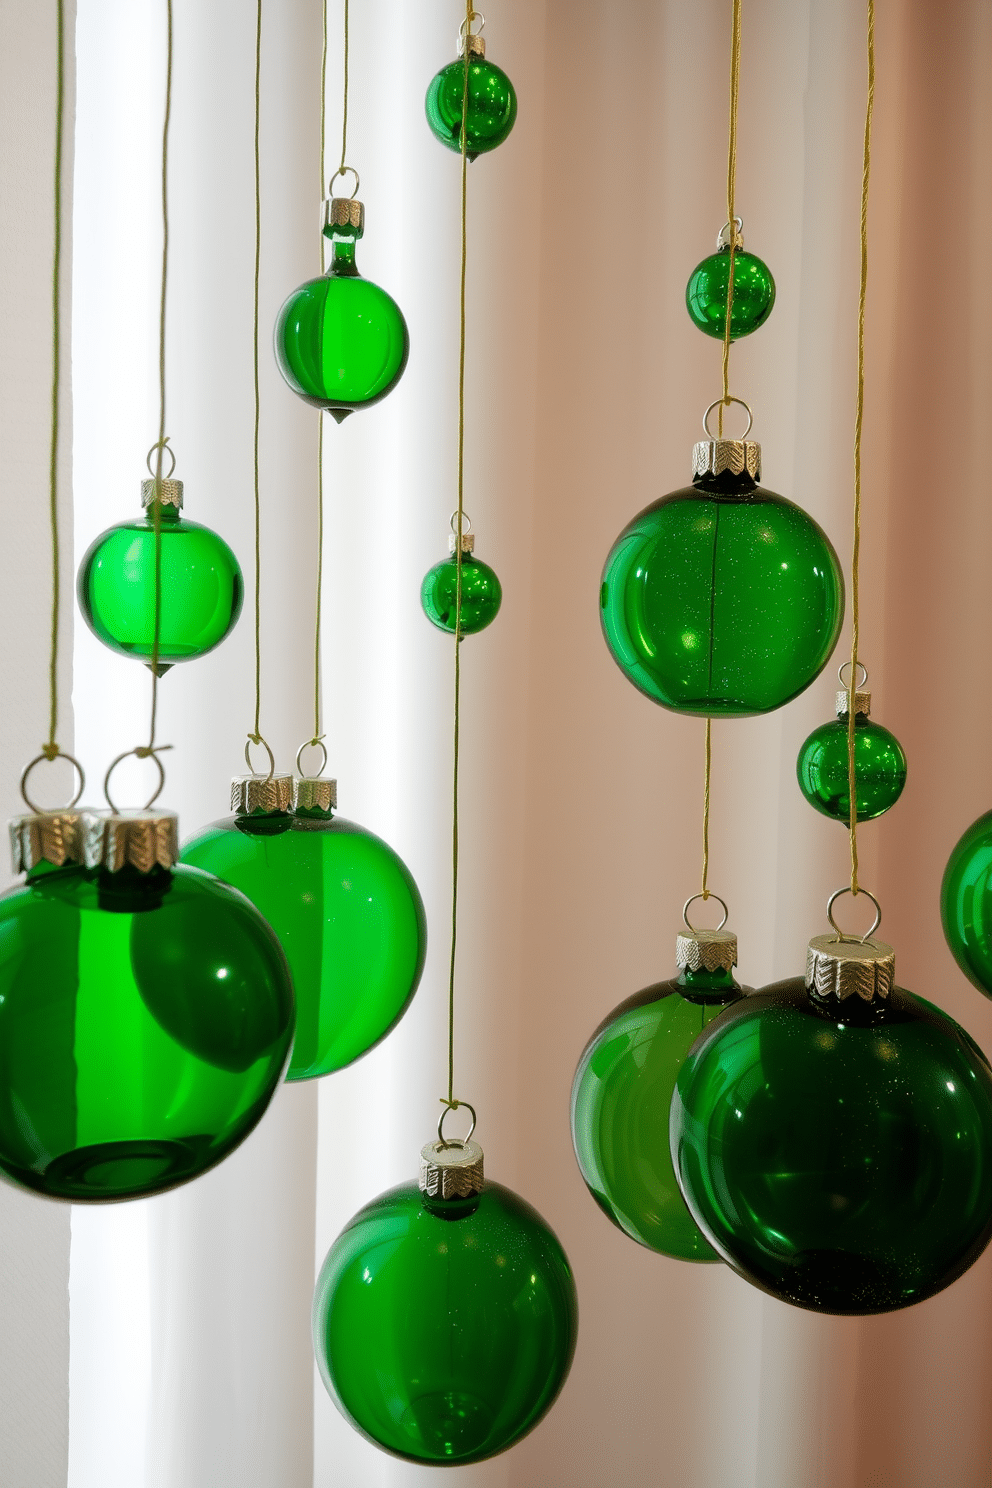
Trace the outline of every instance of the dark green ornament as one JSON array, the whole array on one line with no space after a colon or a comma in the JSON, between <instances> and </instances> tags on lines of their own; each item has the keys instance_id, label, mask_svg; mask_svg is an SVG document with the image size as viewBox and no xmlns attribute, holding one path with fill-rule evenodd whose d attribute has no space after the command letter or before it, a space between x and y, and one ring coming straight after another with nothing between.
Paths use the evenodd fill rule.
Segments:
<instances>
[{"instance_id":1,"label":"dark green ornament","mask_svg":"<svg viewBox=\"0 0 992 1488\"><path fill-rule=\"evenodd\" d=\"M462 635L474 634L488 627L498 614L502 599L502 590L499 579L492 568L474 556L474 535L467 533L463 535L463 552L461 568L462 593L461 598L460 631ZM452 554L429 570L421 585L421 606L426 617L438 628L453 634L456 626L458 568L452 538Z\"/></svg>"},{"instance_id":2,"label":"dark green ornament","mask_svg":"<svg viewBox=\"0 0 992 1488\"><path fill-rule=\"evenodd\" d=\"M686 290L686 305L694 324L708 335L723 340L725 335L727 302L730 273L729 229L725 226L717 240L717 251L698 264L689 278ZM755 255L744 251L740 229L742 221L738 217L734 264L734 289L731 310L731 341L755 332L767 319L775 303L775 282L767 265Z\"/></svg>"},{"instance_id":3,"label":"dark green ornament","mask_svg":"<svg viewBox=\"0 0 992 1488\"><path fill-rule=\"evenodd\" d=\"M237 559L228 545L212 530L182 517L183 482L170 479L161 481L160 532L159 676L176 663L200 658L222 642L232 630L240 614L243 600L243 578ZM78 603L85 622L100 641L116 652L150 664L154 653L156 597L155 480L142 482L142 501L146 511L142 518L113 526L93 541L81 562L77 580Z\"/></svg>"},{"instance_id":4,"label":"dark green ornament","mask_svg":"<svg viewBox=\"0 0 992 1488\"><path fill-rule=\"evenodd\" d=\"M458 1466L490 1458L520 1440L548 1411L569 1373L577 1336L577 1297L569 1263L556 1236L530 1204L505 1187L482 1179L482 1150L471 1142L423 1148L420 1187L409 1183L386 1192L359 1211L334 1242L320 1272L313 1304L313 1341L322 1380L339 1410L362 1435L389 1453L416 1463Z\"/></svg>"},{"instance_id":5,"label":"dark green ornament","mask_svg":"<svg viewBox=\"0 0 992 1488\"><path fill-rule=\"evenodd\" d=\"M941 919L946 940L957 964L973 984L988 997L992 997L992 812L988 812L974 822L955 845L947 864L941 885Z\"/></svg>"},{"instance_id":6,"label":"dark green ornament","mask_svg":"<svg viewBox=\"0 0 992 1488\"><path fill-rule=\"evenodd\" d=\"M330 412L339 424L353 411L376 404L394 388L405 368L410 350L406 323L398 305L387 292L358 273L354 247L364 231L364 207L356 199L332 197L328 203L325 234L333 243L332 263L326 273L295 290L282 305L275 327L274 345L277 364L288 386L310 405Z\"/></svg>"},{"instance_id":7,"label":"dark green ornament","mask_svg":"<svg viewBox=\"0 0 992 1488\"><path fill-rule=\"evenodd\" d=\"M468 90L466 136L466 156L470 161L502 144L512 130L517 115L517 99L512 83L505 73L485 58L485 43L481 36L469 36ZM465 91L464 36L460 41L460 58L441 69L432 80L427 91L425 105L427 120L434 135L442 144L460 154L462 147L462 119Z\"/></svg>"},{"instance_id":8,"label":"dark green ornament","mask_svg":"<svg viewBox=\"0 0 992 1488\"><path fill-rule=\"evenodd\" d=\"M978 1258L992 1234L992 1071L984 1054L964 1030L932 1004L894 985L894 954L883 943L822 936L811 942L808 977L776 983L729 1009L710 1025L686 1058L670 1111L672 1156L689 1209L711 1244L742 1277L785 1302L828 1314L874 1314L908 1306L944 1290Z\"/></svg>"},{"instance_id":9,"label":"dark green ornament","mask_svg":"<svg viewBox=\"0 0 992 1488\"><path fill-rule=\"evenodd\" d=\"M677 942L678 976L648 988L620 1004L594 1033L579 1061L572 1088L571 1119L573 1145L580 1170L590 1192L608 1218L634 1240L662 1254L686 1261L714 1261L719 1259L689 1213L677 1183L670 1154L669 1117L675 1082L690 1047L713 1019L745 994L732 975L737 953L737 936L721 930L681 933Z\"/></svg>"},{"instance_id":10,"label":"dark green ornament","mask_svg":"<svg viewBox=\"0 0 992 1488\"><path fill-rule=\"evenodd\" d=\"M797 505L758 485L761 448L750 441L705 440L694 447L694 484L657 500L632 520L614 543L604 567L600 595L601 624L611 654L630 681L655 702L676 712L706 716L742 717L772 711L791 701L819 675L837 643L843 614L844 590L840 565L830 541L815 521Z\"/></svg>"},{"instance_id":11,"label":"dark green ornament","mask_svg":"<svg viewBox=\"0 0 992 1488\"><path fill-rule=\"evenodd\" d=\"M844 690L836 693L837 718L813 731L802 745L797 758L797 777L804 797L818 812L849 825L850 815L848 722L849 718L849 693ZM870 718L870 693L859 691L855 695L855 768L858 822L872 820L884 814L900 797L907 778L906 754L893 734Z\"/></svg>"}]
</instances>

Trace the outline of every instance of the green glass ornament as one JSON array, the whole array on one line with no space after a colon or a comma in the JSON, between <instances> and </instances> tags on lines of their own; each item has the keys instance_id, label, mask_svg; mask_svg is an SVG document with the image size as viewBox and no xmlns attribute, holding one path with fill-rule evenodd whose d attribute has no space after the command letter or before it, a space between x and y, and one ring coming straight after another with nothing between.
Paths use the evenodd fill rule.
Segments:
<instances>
[{"instance_id":1,"label":"green glass ornament","mask_svg":"<svg viewBox=\"0 0 992 1488\"><path fill-rule=\"evenodd\" d=\"M485 58L485 43L481 36L468 37L469 54L466 135L466 156L470 161L502 144L511 132L517 115L517 98L512 84L506 73ZM465 100L464 34L459 41L459 59L442 68L431 81L425 99L426 118L433 134L442 144L460 154L462 147L462 117Z\"/></svg>"},{"instance_id":2,"label":"green glass ornament","mask_svg":"<svg viewBox=\"0 0 992 1488\"><path fill-rule=\"evenodd\" d=\"M400 308L386 291L360 275L356 262L356 243L364 233L364 206L354 199L333 197L328 201L325 234L333 244L332 263L325 274L303 284L288 297L278 314L274 336L275 357L285 382L309 405L329 411L339 424L354 410L372 406L392 391L405 369L409 352L409 333Z\"/></svg>"},{"instance_id":3,"label":"green glass ornament","mask_svg":"<svg viewBox=\"0 0 992 1488\"><path fill-rule=\"evenodd\" d=\"M733 977L737 953L737 935L723 931L690 931L678 936L676 956L680 971L676 978L650 987L621 1003L593 1034L580 1059L572 1087L571 1118L573 1146L581 1173L592 1195L609 1219L636 1241L660 1253L685 1261L714 1261L719 1259L693 1220L685 1204L672 1167L669 1140L669 1113L677 1076L691 1045L722 1009L740 1000L744 993Z\"/></svg>"},{"instance_id":4,"label":"green glass ornament","mask_svg":"<svg viewBox=\"0 0 992 1488\"><path fill-rule=\"evenodd\" d=\"M729 1009L708 1027L682 1066L671 1108L672 1156L689 1209L712 1245L745 1280L796 1306L833 1314L874 1314L908 1306L943 1290L973 1264L992 1236L992 1071L982 1051L952 1019L925 1000L894 986L894 954L888 945L820 936L810 942L810 987L800 977L775 984Z\"/></svg>"},{"instance_id":5,"label":"green glass ornament","mask_svg":"<svg viewBox=\"0 0 992 1488\"><path fill-rule=\"evenodd\" d=\"M286 1079L292 1081L316 1078L339 1070L366 1053L390 1032L406 1010L419 983L426 955L426 923L422 900L407 867L385 842L356 824L334 816L335 781L307 779L298 783L296 814L286 809L292 803L292 779L287 776L268 781L250 776L235 782L237 815L214 823L183 846L181 860L211 873L244 893L275 931L289 962L296 998L296 1035Z\"/></svg>"},{"instance_id":6,"label":"green glass ornament","mask_svg":"<svg viewBox=\"0 0 992 1488\"><path fill-rule=\"evenodd\" d=\"M973 984L987 996L992 997L992 812L988 812L973 823L959 840L950 856L943 877L941 889L941 916L945 938L957 964Z\"/></svg>"},{"instance_id":7,"label":"green glass ornament","mask_svg":"<svg viewBox=\"0 0 992 1488\"><path fill-rule=\"evenodd\" d=\"M848 737L849 710L848 691L844 690L836 693L836 719L815 729L802 745L797 758L797 777L804 797L818 812L849 825L850 811ZM872 820L884 814L899 798L906 782L907 764L905 753L893 734L870 718L870 693L859 691L855 694L855 762L858 822Z\"/></svg>"},{"instance_id":8,"label":"green glass ornament","mask_svg":"<svg viewBox=\"0 0 992 1488\"><path fill-rule=\"evenodd\" d=\"M164 479L160 509L161 572L158 671L160 676L176 663L200 658L222 642L237 623L243 603L243 577L235 554L213 530L182 518L183 482ZM116 652L150 664L154 653L156 578L154 516L155 480L142 482L144 517L109 528L91 543L79 567L76 593L83 618L99 640Z\"/></svg>"},{"instance_id":9,"label":"green glass ornament","mask_svg":"<svg viewBox=\"0 0 992 1488\"><path fill-rule=\"evenodd\" d=\"M470 1142L423 1149L421 1183L434 1185L435 1198L409 1183L386 1192L357 1213L331 1247L319 1275L313 1306L313 1343L323 1383L342 1414L363 1436L390 1453L414 1462L458 1466L489 1458L515 1444L541 1420L560 1391L571 1364L577 1335L577 1297L570 1267L558 1239L533 1208L508 1188L482 1180L482 1152ZM460 1168L456 1181L461 1197L444 1197L453 1167Z\"/></svg>"},{"instance_id":10,"label":"green glass ornament","mask_svg":"<svg viewBox=\"0 0 992 1488\"><path fill-rule=\"evenodd\" d=\"M604 568L600 592L601 624L611 653L629 680L652 700L676 712L706 716L742 717L776 710L801 693L822 670L837 642L843 614L843 579L837 556L822 529L797 505L758 485L760 447L748 441L712 440L695 446L693 484L655 501L631 521L613 545Z\"/></svg>"},{"instance_id":11,"label":"green glass ornament","mask_svg":"<svg viewBox=\"0 0 992 1488\"><path fill-rule=\"evenodd\" d=\"M717 251L698 264L689 278L686 290L686 305L693 323L708 335L723 340L725 335L727 302L730 272L729 228L725 227L717 238ZM734 262L734 288L731 309L731 342L750 334L767 320L775 303L775 282L767 265L755 255L744 251L741 233L742 222L738 217Z\"/></svg>"},{"instance_id":12,"label":"green glass ornament","mask_svg":"<svg viewBox=\"0 0 992 1488\"><path fill-rule=\"evenodd\" d=\"M493 569L473 556L475 534L465 533L463 537L462 588L460 631L462 635L477 633L490 625L500 610L503 589ZM451 556L430 569L421 585L421 606L426 617L437 627L451 634L455 631L457 599L457 564L453 537Z\"/></svg>"},{"instance_id":13,"label":"green glass ornament","mask_svg":"<svg viewBox=\"0 0 992 1488\"><path fill-rule=\"evenodd\" d=\"M161 866L172 858L165 845L176 834L175 818L163 812L102 818L95 812L27 817L13 825L28 881L0 897L0 1169L11 1181L46 1196L76 1202L130 1199L155 1194L195 1178L222 1160L250 1133L264 1113L286 1066L294 1027L293 988L284 956L272 931L245 897L194 868ZM149 855L147 873L132 866Z\"/></svg>"}]
</instances>

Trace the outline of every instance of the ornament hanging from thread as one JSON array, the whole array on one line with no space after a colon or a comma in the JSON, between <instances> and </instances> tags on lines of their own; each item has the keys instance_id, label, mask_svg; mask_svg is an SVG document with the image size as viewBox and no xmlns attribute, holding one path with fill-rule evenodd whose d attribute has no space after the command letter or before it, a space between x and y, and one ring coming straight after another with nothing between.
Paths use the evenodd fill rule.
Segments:
<instances>
[{"instance_id":1,"label":"ornament hanging from thread","mask_svg":"<svg viewBox=\"0 0 992 1488\"><path fill-rule=\"evenodd\" d=\"M488 1458L515 1444L541 1420L561 1389L573 1358L577 1332L577 1299L573 1277L561 1244L539 1214L512 1190L483 1179L483 1151L474 1141L445 1142L443 1137L422 1150L420 1184L404 1184L379 1196L355 1215L332 1246L320 1272L313 1303L313 1343L323 1383L340 1411L358 1431L384 1450L413 1462L458 1466Z\"/></svg>"},{"instance_id":2,"label":"ornament hanging from thread","mask_svg":"<svg viewBox=\"0 0 992 1488\"><path fill-rule=\"evenodd\" d=\"M815 729L804 742L797 757L797 776L803 796L817 811L850 826L849 741L848 732L850 693L844 688L836 693L836 719ZM859 689L855 694L855 749L856 817L859 822L875 819L890 809L900 797L907 778L907 760L899 742L891 732L870 718L870 693ZM863 668L862 687L867 679L867 671Z\"/></svg>"},{"instance_id":3,"label":"ornament hanging from thread","mask_svg":"<svg viewBox=\"0 0 992 1488\"><path fill-rule=\"evenodd\" d=\"M768 266L755 255L744 251L741 217L735 219L736 234L733 258L733 285L730 340L735 341L756 331L769 317L775 301L775 283ZM717 251L698 264L688 280L686 291L686 305L693 323L708 335L723 340L725 336L731 257L728 223L717 236Z\"/></svg>"},{"instance_id":4,"label":"ornament hanging from thread","mask_svg":"<svg viewBox=\"0 0 992 1488\"><path fill-rule=\"evenodd\" d=\"M465 153L469 161L496 148L506 140L515 123L517 111L516 94L508 75L486 58L486 46L481 34L470 34L468 18L460 27L458 47L459 59L443 67L432 80L426 93L425 106L427 121L436 139L453 151L461 153L463 111L466 119ZM467 99L465 57L466 47L468 51ZM473 12L470 19L484 21L479 13Z\"/></svg>"},{"instance_id":5,"label":"ornament hanging from thread","mask_svg":"<svg viewBox=\"0 0 992 1488\"><path fill-rule=\"evenodd\" d=\"M975 987L988 997L992 997L992 812L988 812L976 820L961 837L951 853L943 876L940 895L941 920L946 941L958 965Z\"/></svg>"},{"instance_id":6,"label":"ornament hanging from thread","mask_svg":"<svg viewBox=\"0 0 992 1488\"><path fill-rule=\"evenodd\" d=\"M678 933L676 945L677 977L650 987L621 1003L596 1030L581 1056L573 1082L571 1108L572 1140L578 1164L589 1190L605 1214L632 1239L660 1253L686 1261L715 1261L719 1259L688 1211L672 1166L669 1138L670 1107L678 1072L697 1037L720 1012L746 995L732 973L737 961L737 936L721 927L716 930L694 930L687 917L691 899L684 909L686 930Z\"/></svg>"},{"instance_id":7,"label":"ornament hanging from thread","mask_svg":"<svg viewBox=\"0 0 992 1488\"><path fill-rule=\"evenodd\" d=\"M600 593L601 621L608 647L628 679L652 700L673 711L704 716L740 717L769 712L791 701L817 677L837 643L843 613L843 580L837 556L826 534L801 507L760 486L760 446L749 440L711 439L707 423L715 402L703 418L707 439L693 448L693 485L659 499L633 519L616 540L605 563Z\"/></svg>"},{"instance_id":8,"label":"ornament hanging from thread","mask_svg":"<svg viewBox=\"0 0 992 1488\"><path fill-rule=\"evenodd\" d=\"M474 556L475 535L463 530L462 542L461 585L461 606L458 626L460 635L474 634L488 627L497 616L502 602L502 587L494 570ZM451 634L455 633L458 592L458 566L456 557L457 535L453 533L449 540L450 556L429 570L421 586L421 605L426 618L438 628Z\"/></svg>"},{"instance_id":9,"label":"ornament hanging from thread","mask_svg":"<svg viewBox=\"0 0 992 1488\"><path fill-rule=\"evenodd\" d=\"M691 1051L680 1073L671 1109L672 1156L689 1209L710 1243L744 1279L792 1305L834 1314L874 1314L908 1306L944 1290L976 1260L992 1235L992 1069L979 1047L953 1020L930 1003L894 985L893 948L873 938L881 913L865 940L842 936L828 911L835 932L810 941L806 975L764 988L715 1019Z\"/></svg>"}]
</instances>

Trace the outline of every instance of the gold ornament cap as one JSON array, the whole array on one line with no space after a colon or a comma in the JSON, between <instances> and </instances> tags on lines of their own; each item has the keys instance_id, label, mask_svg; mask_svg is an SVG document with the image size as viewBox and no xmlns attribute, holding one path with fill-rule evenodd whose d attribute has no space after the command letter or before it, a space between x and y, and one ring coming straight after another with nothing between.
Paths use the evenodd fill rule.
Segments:
<instances>
[{"instance_id":1,"label":"gold ornament cap","mask_svg":"<svg viewBox=\"0 0 992 1488\"><path fill-rule=\"evenodd\" d=\"M870 709L871 693L867 691L856 691L854 695L854 707L855 715L870 716ZM837 691L835 697L835 709L838 717L847 717L849 710L849 694L846 689Z\"/></svg>"},{"instance_id":2,"label":"gold ornament cap","mask_svg":"<svg viewBox=\"0 0 992 1488\"><path fill-rule=\"evenodd\" d=\"M180 511L183 506L183 481L174 479L163 479L159 484L161 492L160 502L163 507L171 506ZM156 482L154 478L141 480L141 496L142 506L145 510L154 503L156 494Z\"/></svg>"},{"instance_id":3,"label":"gold ornament cap","mask_svg":"<svg viewBox=\"0 0 992 1488\"><path fill-rule=\"evenodd\" d=\"M855 995L866 1002L887 998L894 983L894 948L882 941L840 938L836 935L823 935L810 939L807 955L806 986L822 998L835 998L840 1002Z\"/></svg>"},{"instance_id":4,"label":"gold ornament cap","mask_svg":"<svg viewBox=\"0 0 992 1488\"><path fill-rule=\"evenodd\" d=\"M717 438L697 442L693 447L692 466L694 479L707 474L716 476L727 473L737 476L748 475L756 482L760 481L761 471L761 447L759 443L747 439L735 440Z\"/></svg>"},{"instance_id":5,"label":"gold ornament cap","mask_svg":"<svg viewBox=\"0 0 992 1488\"><path fill-rule=\"evenodd\" d=\"M257 814L289 814L293 805L293 776L288 774L274 774L270 779L264 776L248 775L233 777L231 784L231 808L237 816L251 816Z\"/></svg>"},{"instance_id":6,"label":"gold ornament cap","mask_svg":"<svg viewBox=\"0 0 992 1488\"><path fill-rule=\"evenodd\" d=\"M480 1194L484 1187L484 1154L478 1143L470 1139L465 1141L430 1142L421 1149L419 1188L430 1197L441 1199L464 1199Z\"/></svg>"},{"instance_id":7,"label":"gold ornament cap","mask_svg":"<svg viewBox=\"0 0 992 1488\"><path fill-rule=\"evenodd\" d=\"M468 38L468 51L470 57L484 58L486 53L486 46L484 38L480 35L470 34ZM460 34L458 52L459 57L465 57L465 36Z\"/></svg>"},{"instance_id":8,"label":"gold ornament cap","mask_svg":"<svg viewBox=\"0 0 992 1488\"><path fill-rule=\"evenodd\" d=\"M475 540L475 534L470 532L463 532L462 537L462 554L471 554L474 552ZM449 537L449 553L453 555L456 553L457 545L457 535L453 532Z\"/></svg>"},{"instance_id":9,"label":"gold ornament cap","mask_svg":"<svg viewBox=\"0 0 992 1488\"><path fill-rule=\"evenodd\" d=\"M736 933L722 929L679 930L676 939L676 963L680 970L715 972L721 970L731 972L738 964L738 939Z\"/></svg>"},{"instance_id":10,"label":"gold ornament cap","mask_svg":"<svg viewBox=\"0 0 992 1488\"><path fill-rule=\"evenodd\" d=\"M332 196L325 201L324 214L324 234L342 233L357 238L363 237L365 224L365 213L364 204L356 198Z\"/></svg>"},{"instance_id":11,"label":"gold ornament cap","mask_svg":"<svg viewBox=\"0 0 992 1488\"><path fill-rule=\"evenodd\" d=\"M337 780L321 777L305 777L295 782L294 791L294 807L296 811L328 813L337 808Z\"/></svg>"},{"instance_id":12,"label":"gold ornament cap","mask_svg":"<svg viewBox=\"0 0 992 1488\"><path fill-rule=\"evenodd\" d=\"M12 819L9 824L12 870L16 874L29 872L44 862L59 867L74 863L89 868L99 866L103 859L104 826L101 813L86 809L65 809L49 812L35 812Z\"/></svg>"},{"instance_id":13,"label":"gold ornament cap","mask_svg":"<svg viewBox=\"0 0 992 1488\"><path fill-rule=\"evenodd\" d=\"M127 865L142 873L150 873L157 867L170 869L177 864L179 856L178 817L174 812L143 809L100 813L103 830L103 866L114 873Z\"/></svg>"}]
</instances>

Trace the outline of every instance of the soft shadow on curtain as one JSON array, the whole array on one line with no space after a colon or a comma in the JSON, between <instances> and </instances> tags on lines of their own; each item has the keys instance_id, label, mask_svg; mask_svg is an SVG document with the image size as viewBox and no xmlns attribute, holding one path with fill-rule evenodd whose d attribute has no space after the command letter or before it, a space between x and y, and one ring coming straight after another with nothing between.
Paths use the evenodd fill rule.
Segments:
<instances>
[{"instance_id":1,"label":"soft shadow on curtain","mask_svg":"<svg viewBox=\"0 0 992 1488\"><path fill-rule=\"evenodd\" d=\"M582 1317L577 1363L559 1405L534 1435L507 1456L460 1475L479 1488L600 1488L606 1483L691 1488L984 1488L991 1444L988 1257L948 1293L901 1316L864 1321L815 1318L763 1298L721 1267L685 1268L633 1247L588 1199L571 1157L566 1113L571 1072L588 1032L620 998L668 972L681 903L697 884L703 725L662 714L628 688L601 645L595 606L601 561L622 523L656 495L685 483L701 411L719 391L719 349L694 333L681 303L685 279L722 225L730 0L506 1L488 16L489 50L516 81L521 116L507 146L472 166L467 509L506 594L498 625L465 645L465 856L458 1092L477 1103L489 1171L533 1200L562 1236L578 1275ZM454 53L457 7L370 0L353 8L351 139L369 219L359 262L404 305L413 342L406 378L388 402L327 432L326 724L343 813L383 833L407 859L425 895L433 938L423 987L400 1028L363 1062L314 1091L289 1089L241 1154L189 1191L124 1210L73 1216L72 1488L394 1488L444 1477L386 1459L348 1429L311 1376L306 1312L314 1265L359 1203L413 1173L444 1085L443 992L448 881L450 648L418 615L419 577L443 553L454 490L457 160L436 148L420 118L425 82ZM981 71L992 27L988 0L900 2L881 12L869 323L864 646L879 712L910 752L911 784L891 820L863 831L863 879L881 895L903 982L948 1008L989 1049L992 1013L955 971L940 938L935 887L952 841L983 807L991 706L982 685L988 509L979 472L988 435L989 209L982 172L992 141L992 110ZM769 325L733 353L733 386L753 404L768 486L803 502L846 554L849 546L864 13L860 0L745 0L739 189L747 240L774 268L779 298ZM177 0L171 429L191 505L250 561L251 5ZM156 4L81 0L75 316L77 541L132 509L152 420L151 302L158 240L154 191L161 49ZM833 701L830 673L781 715L715 727L711 884L732 903L747 983L795 972L847 867L844 832L807 809L793 780L796 748ZM280 386L265 353L263 397L271 729L284 761L308 731L306 675L313 564L314 421ZM266 7L263 323L316 262L318 4ZM249 618L223 651L163 684L172 799L188 832L220 813L248 722ZM148 683L78 634L77 738L96 760L111 756L141 733ZM328 136L335 137L339 54L333 4Z\"/></svg>"}]
</instances>

